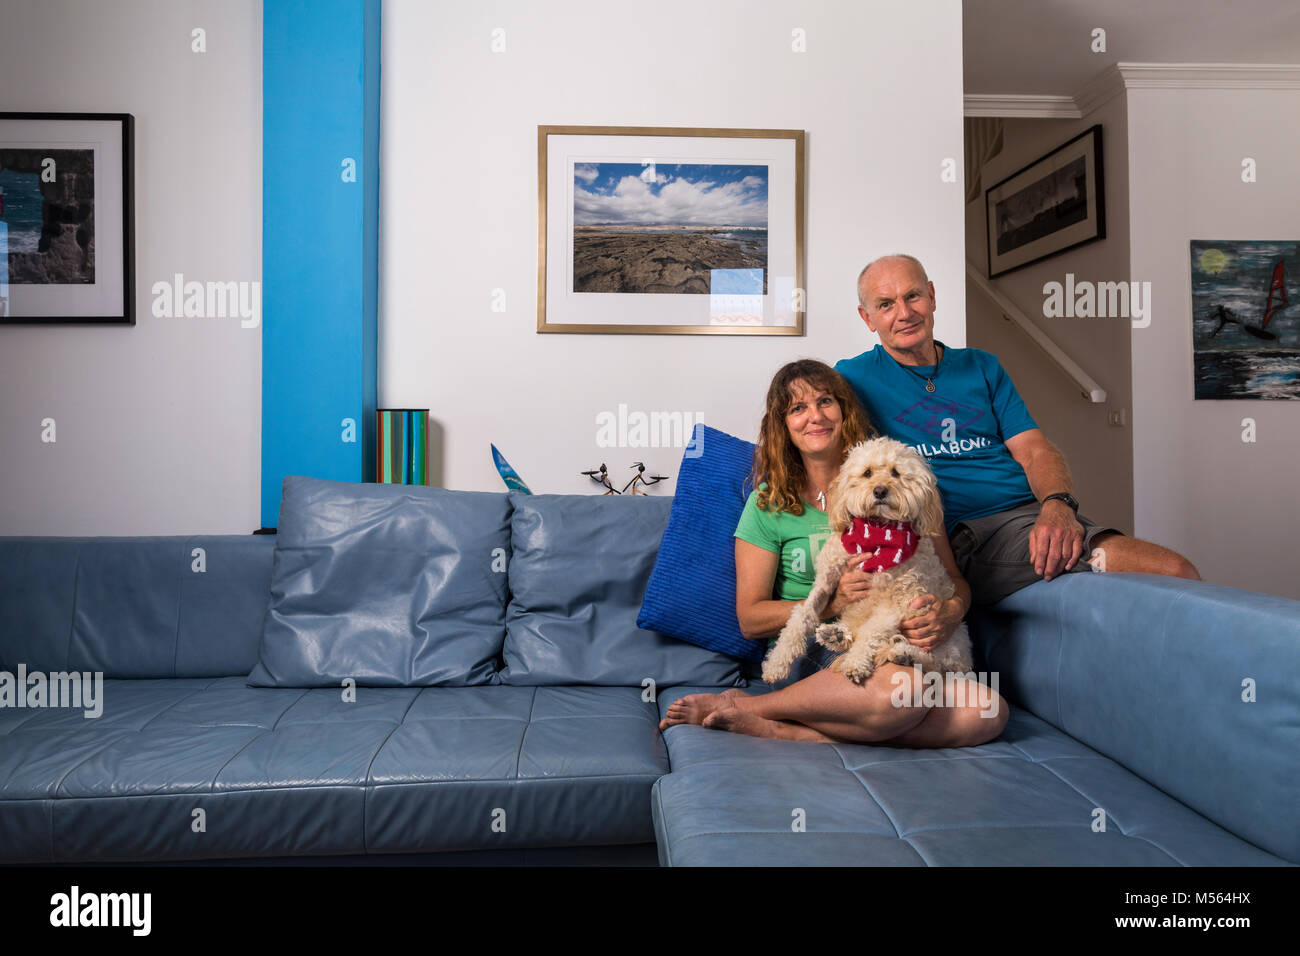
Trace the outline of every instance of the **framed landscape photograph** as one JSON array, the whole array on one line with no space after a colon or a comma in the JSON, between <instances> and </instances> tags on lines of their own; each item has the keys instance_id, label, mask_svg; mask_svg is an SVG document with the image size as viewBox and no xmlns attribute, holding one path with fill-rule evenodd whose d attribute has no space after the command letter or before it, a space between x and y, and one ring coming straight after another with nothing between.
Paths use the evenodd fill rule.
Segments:
<instances>
[{"instance_id":1,"label":"framed landscape photograph","mask_svg":"<svg viewBox=\"0 0 1300 956\"><path fill-rule=\"evenodd\" d=\"M1102 126L1095 125L985 191L989 279L1086 243L1105 238L1105 209L1102 167Z\"/></svg>"},{"instance_id":2,"label":"framed landscape photograph","mask_svg":"<svg viewBox=\"0 0 1300 956\"><path fill-rule=\"evenodd\" d=\"M130 114L105 114L0 112L0 325L107 323L134 325L133 118Z\"/></svg>"},{"instance_id":3,"label":"framed landscape photograph","mask_svg":"<svg viewBox=\"0 0 1300 956\"><path fill-rule=\"evenodd\" d=\"M539 180L538 332L585 333L804 335L804 131L798 130L703 129L544 126L538 128Z\"/></svg>"}]
</instances>

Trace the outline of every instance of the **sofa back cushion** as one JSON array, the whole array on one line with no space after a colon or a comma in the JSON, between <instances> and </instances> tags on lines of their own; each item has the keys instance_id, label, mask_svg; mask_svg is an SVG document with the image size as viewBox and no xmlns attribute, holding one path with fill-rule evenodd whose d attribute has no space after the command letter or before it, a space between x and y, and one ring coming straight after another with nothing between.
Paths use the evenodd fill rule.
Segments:
<instances>
[{"instance_id":1,"label":"sofa back cushion","mask_svg":"<svg viewBox=\"0 0 1300 956\"><path fill-rule=\"evenodd\" d=\"M102 672L106 679L216 677L246 674L256 661L268 596L275 537L246 535L147 537L0 537L0 669L12 672L21 662L29 672L81 671Z\"/></svg>"},{"instance_id":2,"label":"sofa back cushion","mask_svg":"<svg viewBox=\"0 0 1300 956\"><path fill-rule=\"evenodd\" d=\"M336 686L349 677L361 686L454 686L492 683L505 634L505 610L511 505L506 493L455 491L421 486L349 483L291 476L285 477L270 595L258 662L247 679L250 686Z\"/></svg>"},{"instance_id":3,"label":"sofa back cushion","mask_svg":"<svg viewBox=\"0 0 1300 956\"><path fill-rule=\"evenodd\" d=\"M539 685L552 684L641 685L648 677L658 686L677 684L721 685L738 683L738 663L727 656L637 627L636 621L672 505L672 499L638 495L512 495L512 552L509 575L511 596L507 611L502 683Z\"/></svg>"}]
</instances>

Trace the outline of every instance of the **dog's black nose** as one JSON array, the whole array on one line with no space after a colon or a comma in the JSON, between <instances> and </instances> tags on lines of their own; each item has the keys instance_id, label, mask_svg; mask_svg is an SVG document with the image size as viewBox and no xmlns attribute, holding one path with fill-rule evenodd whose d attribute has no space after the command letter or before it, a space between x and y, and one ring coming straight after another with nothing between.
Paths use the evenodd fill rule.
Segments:
<instances>
[{"instance_id":1,"label":"dog's black nose","mask_svg":"<svg viewBox=\"0 0 1300 956\"><path fill-rule=\"evenodd\" d=\"M882 486L878 486L873 489L873 493L876 499L882 499L888 495L888 489Z\"/></svg>"}]
</instances>

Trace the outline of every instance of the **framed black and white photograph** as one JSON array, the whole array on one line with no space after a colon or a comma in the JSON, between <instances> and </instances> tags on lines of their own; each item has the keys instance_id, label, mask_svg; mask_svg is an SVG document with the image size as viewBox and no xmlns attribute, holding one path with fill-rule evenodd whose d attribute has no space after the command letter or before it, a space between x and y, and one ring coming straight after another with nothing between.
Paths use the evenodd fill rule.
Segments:
<instances>
[{"instance_id":1,"label":"framed black and white photograph","mask_svg":"<svg viewBox=\"0 0 1300 956\"><path fill-rule=\"evenodd\" d=\"M133 118L130 114L108 114L0 112L0 324L134 323Z\"/></svg>"},{"instance_id":2,"label":"framed black and white photograph","mask_svg":"<svg viewBox=\"0 0 1300 956\"><path fill-rule=\"evenodd\" d=\"M989 279L1089 242L1105 238L1105 209L1102 164L1102 126L1095 125L985 191Z\"/></svg>"},{"instance_id":3,"label":"framed black and white photograph","mask_svg":"<svg viewBox=\"0 0 1300 956\"><path fill-rule=\"evenodd\" d=\"M539 126L539 237L538 332L685 334L804 334L803 130L697 129Z\"/></svg>"}]
</instances>

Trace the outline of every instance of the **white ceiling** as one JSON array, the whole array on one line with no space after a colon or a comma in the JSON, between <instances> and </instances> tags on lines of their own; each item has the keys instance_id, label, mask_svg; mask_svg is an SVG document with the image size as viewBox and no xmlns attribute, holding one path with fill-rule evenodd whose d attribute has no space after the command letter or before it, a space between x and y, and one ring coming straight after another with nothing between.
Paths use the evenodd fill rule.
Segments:
<instances>
[{"instance_id":1,"label":"white ceiling","mask_svg":"<svg viewBox=\"0 0 1300 956\"><path fill-rule=\"evenodd\" d=\"M1286 64L1300 63L1300 0L963 0L965 94L994 94L1073 95L1110 65L1118 62ZM1106 53L1091 52L1092 32L1097 26L1106 29Z\"/></svg>"}]
</instances>

